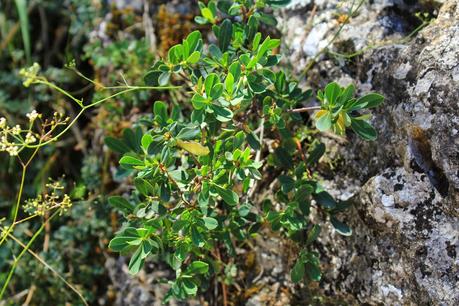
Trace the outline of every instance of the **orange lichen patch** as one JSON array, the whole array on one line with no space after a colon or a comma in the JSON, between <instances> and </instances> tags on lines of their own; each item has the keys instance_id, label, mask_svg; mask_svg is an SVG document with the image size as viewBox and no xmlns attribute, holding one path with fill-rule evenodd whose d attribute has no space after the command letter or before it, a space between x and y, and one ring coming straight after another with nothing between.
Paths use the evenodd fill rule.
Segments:
<instances>
[{"instance_id":1,"label":"orange lichen patch","mask_svg":"<svg viewBox=\"0 0 459 306\"><path fill-rule=\"evenodd\" d=\"M343 24L348 23L350 18L349 15L345 14L340 14L337 18L337 20L339 24Z\"/></svg>"},{"instance_id":2,"label":"orange lichen patch","mask_svg":"<svg viewBox=\"0 0 459 306\"><path fill-rule=\"evenodd\" d=\"M427 136L424 130L417 126L413 125L408 125L408 144L417 164L426 172L434 168L430 144Z\"/></svg>"},{"instance_id":3,"label":"orange lichen patch","mask_svg":"<svg viewBox=\"0 0 459 306\"><path fill-rule=\"evenodd\" d=\"M183 38L184 38L192 31L193 25L192 26L193 17L191 14L185 15L181 15L177 13L170 12L165 5L160 5L157 16L157 33L159 37L159 47L158 49L162 56L166 55L170 47L181 42Z\"/></svg>"},{"instance_id":4,"label":"orange lichen patch","mask_svg":"<svg viewBox=\"0 0 459 306\"><path fill-rule=\"evenodd\" d=\"M428 177L431 183L444 198L448 195L449 183L446 177L443 172L435 163L432 158L432 151L430 143L427 135L423 129L415 125L411 124L407 126L408 130L408 145L416 163L423 171Z\"/></svg>"},{"instance_id":5,"label":"orange lichen patch","mask_svg":"<svg viewBox=\"0 0 459 306\"><path fill-rule=\"evenodd\" d=\"M247 289L246 289L243 295L244 295L244 299L246 300L248 299L259 292L263 287L262 285L255 285L251 287Z\"/></svg>"}]
</instances>

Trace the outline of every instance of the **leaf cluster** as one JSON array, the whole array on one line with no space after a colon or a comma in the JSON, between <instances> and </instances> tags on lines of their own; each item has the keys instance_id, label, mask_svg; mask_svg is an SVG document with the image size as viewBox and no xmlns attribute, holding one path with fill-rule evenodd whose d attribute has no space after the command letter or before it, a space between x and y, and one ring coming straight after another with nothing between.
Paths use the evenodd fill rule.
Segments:
<instances>
[{"instance_id":1,"label":"leaf cluster","mask_svg":"<svg viewBox=\"0 0 459 306\"><path fill-rule=\"evenodd\" d=\"M213 0L199 4L201 15L194 18L197 23L210 26L215 39L207 42L199 31L192 32L180 43L170 48L166 57L157 61L145 75L146 86L180 85L188 91L184 103L154 102L152 113L141 118L134 129L124 129L122 140L108 137L104 140L108 147L121 154L119 171L126 177L133 177L134 190L131 194L111 197L109 203L123 214L126 222L110 244L110 249L123 254L133 254L129 264L130 273L138 273L148 256L166 261L176 272L176 279L169 280L170 288L167 298L186 299L209 287L209 278L235 269L214 253L216 249L224 249L224 256L235 256L237 246L259 232L261 228L267 225L298 243L301 251L291 273L292 281L299 282L306 276L311 280L320 280L320 260L312 248L320 232L320 225L312 223L310 214L313 204L340 234L351 235L351 229L336 218L349 204L335 200L320 184L316 175L310 174L326 151L325 145L317 141L308 142L307 158L300 144L305 139L297 132L305 123L303 117L293 110L311 98L313 91L301 89L297 81L278 67L281 57L279 53L280 40L263 35L260 25L272 26L276 23L275 18L265 12L265 8L285 5L290 1ZM332 130L341 136L349 127L365 140L374 140L376 133L359 111L378 106L382 101L382 95L370 94L356 99L354 85L343 88L333 82L317 95L321 109L315 114L318 131ZM264 179L270 173L276 173L272 200L255 203L251 196L258 181ZM259 158L266 149L263 137L271 137L275 144L263 158Z\"/></svg>"}]
</instances>

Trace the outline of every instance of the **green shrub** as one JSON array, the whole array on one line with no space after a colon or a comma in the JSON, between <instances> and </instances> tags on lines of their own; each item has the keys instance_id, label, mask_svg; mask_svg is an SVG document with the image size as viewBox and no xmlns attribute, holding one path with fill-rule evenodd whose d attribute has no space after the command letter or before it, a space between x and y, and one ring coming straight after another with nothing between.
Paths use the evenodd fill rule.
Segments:
<instances>
[{"instance_id":1,"label":"green shrub","mask_svg":"<svg viewBox=\"0 0 459 306\"><path fill-rule=\"evenodd\" d=\"M281 41L262 34L262 29L277 24L274 17L263 12L265 8L285 5L288 1L210 1L206 4L200 3L201 16L196 17L196 23L210 24L215 39L205 42L200 31L194 31L180 44L171 47L166 58L156 62L143 78L147 86L161 86L180 85L189 92L185 100L170 102L155 101L152 113L142 118L134 129L125 129L123 139L106 138L106 143L112 150L121 154L120 167L134 178L135 189L129 197L115 196L109 199L110 204L124 215L126 222L110 243L110 248L122 254L132 254L128 269L134 274L140 270L148 257L153 255L169 264L176 272L176 278L169 282L171 287L166 300L172 297L182 299L196 295L199 288L207 289L211 277L225 274L225 264L214 250L223 248L226 256L236 256L235 247L258 233L263 226L269 224L273 231L278 231L296 242L301 250L291 272L292 282L301 282L304 278L319 281L321 277L318 253L313 250L312 244L320 233L320 225L312 222L310 214L312 204L326 216L341 235L350 235L352 230L335 216L348 205L335 200L320 184L318 176L312 170L326 150L325 145L312 137L314 129L307 124L301 113L315 110L315 127L320 131L332 131L342 136L349 127L364 140L375 140L376 132L368 122L369 114L361 114L361 110L376 107L382 103L383 97L374 92L356 99L354 85L343 88L332 82L316 95L321 105L296 109L312 96L312 90L302 90L296 81L278 66L282 55L277 54ZM254 197L258 181L264 179L278 180L275 189L264 199ZM268 151L266 139L272 140Z\"/></svg>"},{"instance_id":2,"label":"green shrub","mask_svg":"<svg viewBox=\"0 0 459 306\"><path fill-rule=\"evenodd\" d=\"M109 197L108 203L122 214L125 222L110 244L112 251L130 255L129 270L134 274L140 270L148 257L165 261L176 272L166 299L185 299L209 288L213 277L230 283L236 274L237 266L225 259L236 256L236 249L264 230L277 232L295 242L299 252L290 274L292 282L321 280L319 253L314 250L314 242L320 234L321 224L328 220L338 233L349 236L352 230L337 217L349 204L334 199L322 186L316 165L327 150L316 135L320 132L331 132L344 136L349 128L366 141L376 139L376 131L368 122L370 115L363 110L379 106L384 98L373 92L356 99L354 85L343 88L333 82L317 93L318 106L301 107L312 98L312 89L304 90L281 64L280 40L266 35L268 28L276 25L276 19L268 13L271 9L288 4L288 0L212 0L199 5L201 15L195 18L203 32L193 31L181 43L170 48L166 58L159 60L145 73L143 86L125 84L109 87L78 74L94 85L94 101L87 102L48 80L41 72L38 64L20 71L26 87L36 84L49 87L69 98L78 112L71 119L57 111L51 116L33 111L28 113L25 128L9 119L0 118L0 150L18 158L21 169L21 183L8 220L3 219L0 245L7 244L16 255L9 271L0 275L5 282L1 288L0 299L4 294L20 259L25 255L31 255L43 264L30 248L51 219L69 210L73 200L78 200L88 192L99 193L103 178L98 175L97 157L86 157L82 171L83 182L68 196L59 185L49 194L44 193L24 204L25 179L29 166L40 149L59 140L83 114L113 98L124 96L121 109L111 108L111 112L122 116L129 107L142 104L131 101L144 101L149 90L164 90L161 96L169 100L154 102L152 113L140 117L132 128L125 129L121 139L106 136L104 144L121 155L115 179L134 184L129 195ZM111 63L118 70L128 69L127 80L136 80L140 69L153 57L142 42L123 41L103 50L97 43L85 46L86 51L96 66L105 67ZM68 225L56 232L55 240L65 236L70 244L94 229L98 230L109 224L92 219L80 230L70 234ZM20 244L13 230L31 219L40 219L33 227L28 243ZM59 282L73 290L86 305L86 300L94 301L95 296L86 289L84 296L68 282ZM18 220L19 208L27 208L29 216ZM62 281L65 268L60 267L52 272ZM1 249L0 258L11 258L10 250ZM101 274L88 272L82 279ZM312 218L312 210L319 211L318 217ZM100 123L114 126L118 121ZM129 53L133 45L136 50L135 54ZM53 244L53 252L60 247ZM29 269L20 267L25 274ZM81 260L74 259L77 266Z\"/></svg>"}]
</instances>

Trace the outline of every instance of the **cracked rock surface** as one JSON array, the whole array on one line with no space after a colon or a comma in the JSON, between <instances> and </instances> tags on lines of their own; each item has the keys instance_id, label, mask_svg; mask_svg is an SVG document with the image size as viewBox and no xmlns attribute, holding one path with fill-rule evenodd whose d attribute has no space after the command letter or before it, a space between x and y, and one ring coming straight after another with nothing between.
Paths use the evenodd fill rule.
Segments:
<instances>
[{"instance_id":1,"label":"cracked rock surface","mask_svg":"<svg viewBox=\"0 0 459 306\"><path fill-rule=\"evenodd\" d=\"M351 199L355 206L344 215L347 223L353 228L353 235L345 239L330 229L325 229L317 246L320 250L325 275L320 285L326 295L343 294L352 295L355 304L414 305L459 305L459 31L459 0L429 1L430 9L438 16L409 42L400 40L416 27L408 16L428 2L422 1L413 6L406 1L375 1L364 4L358 14L344 27L340 37L327 47L334 52L341 52L344 45L353 53L378 40L385 42L347 61L329 53L319 54L316 65L308 72L307 86L322 87L328 82L336 80L344 86L353 81L362 92L377 91L386 97L384 105L374 112L373 123L379 133L377 142L363 142L352 134L348 135L349 145L338 145L338 154L343 160L343 166L338 169L337 179L328 182L334 196L342 197L342 190L354 189ZM339 10L338 1L294 1L291 8L286 10L280 18L282 27L296 30L287 32L287 48L295 68L302 72L309 60L328 44L338 26L334 11ZM428 147L416 161L410 131L413 127L422 131L422 140ZM442 178L433 182L432 176Z\"/></svg>"}]
</instances>

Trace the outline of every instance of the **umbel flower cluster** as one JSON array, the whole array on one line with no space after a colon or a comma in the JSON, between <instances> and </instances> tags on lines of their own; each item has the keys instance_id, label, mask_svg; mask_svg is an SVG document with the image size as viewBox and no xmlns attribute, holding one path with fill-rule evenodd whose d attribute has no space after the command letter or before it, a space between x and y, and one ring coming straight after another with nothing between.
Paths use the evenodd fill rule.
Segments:
<instances>
[{"instance_id":1,"label":"umbel flower cluster","mask_svg":"<svg viewBox=\"0 0 459 306\"><path fill-rule=\"evenodd\" d=\"M48 193L43 195L38 195L37 198L27 200L24 206L24 211L32 215L44 216L46 212L56 208L60 209L60 215L61 215L70 209L72 205L71 199L69 195L63 192L64 186L58 181L47 183L46 186Z\"/></svg>"},{"instance_id":2,"label":"umbel flower cluster","mask_svg":"<svg viewBox=\"0 0 459 306\"><path fill-rule=\"evenodd\" d=\"M43 142L52 140L52 133L59 127L67 124L70 120L70 118L58 112L54 112L51 118L47 119L42 119L43 115L35 110L33 110L26 114L28 121L25 128L18 124L13 125L9 125L6 118L0 116L0 152L6 152L11 156L18 156L20 152L26 148L37 148L41 146ZM46 83L46 79L38 74L40 70L40 66L36 63L31 66L32 67L21 69L20 74L23 79L24 86L27 87L34 83Z\"/></svg>"},{"instance_id":3,"label":"umbel flower cluster","mask_svg":"<svg viewBox=\"0 0 459 306\"><path fill-rule=\"evenodd\" d=\"M23 78L23 83L24 87L28 87L35 82L41 78L38 75L39 72L41 67L38 63L34 63L31 67L24 68L19 71L20 76Z\"/></svg>"},{"instance_id":4,"label":"umbel flower cluster","mask_svg":"<svg viewBox=\"0 0 459 306\"><path fill-rule=\"evenodd\" d=\"M41 118L42 115L35 110L34 110L26 115L29 120L29 129L24 129L18 124L12 126L8 126L6 118L0 116L0 152L5 151L11 156L17 156L24 146L30 145L36 143L40 136L36 133L32 131L33 124L37 119Z\"/></svg>"}]
</instances>

